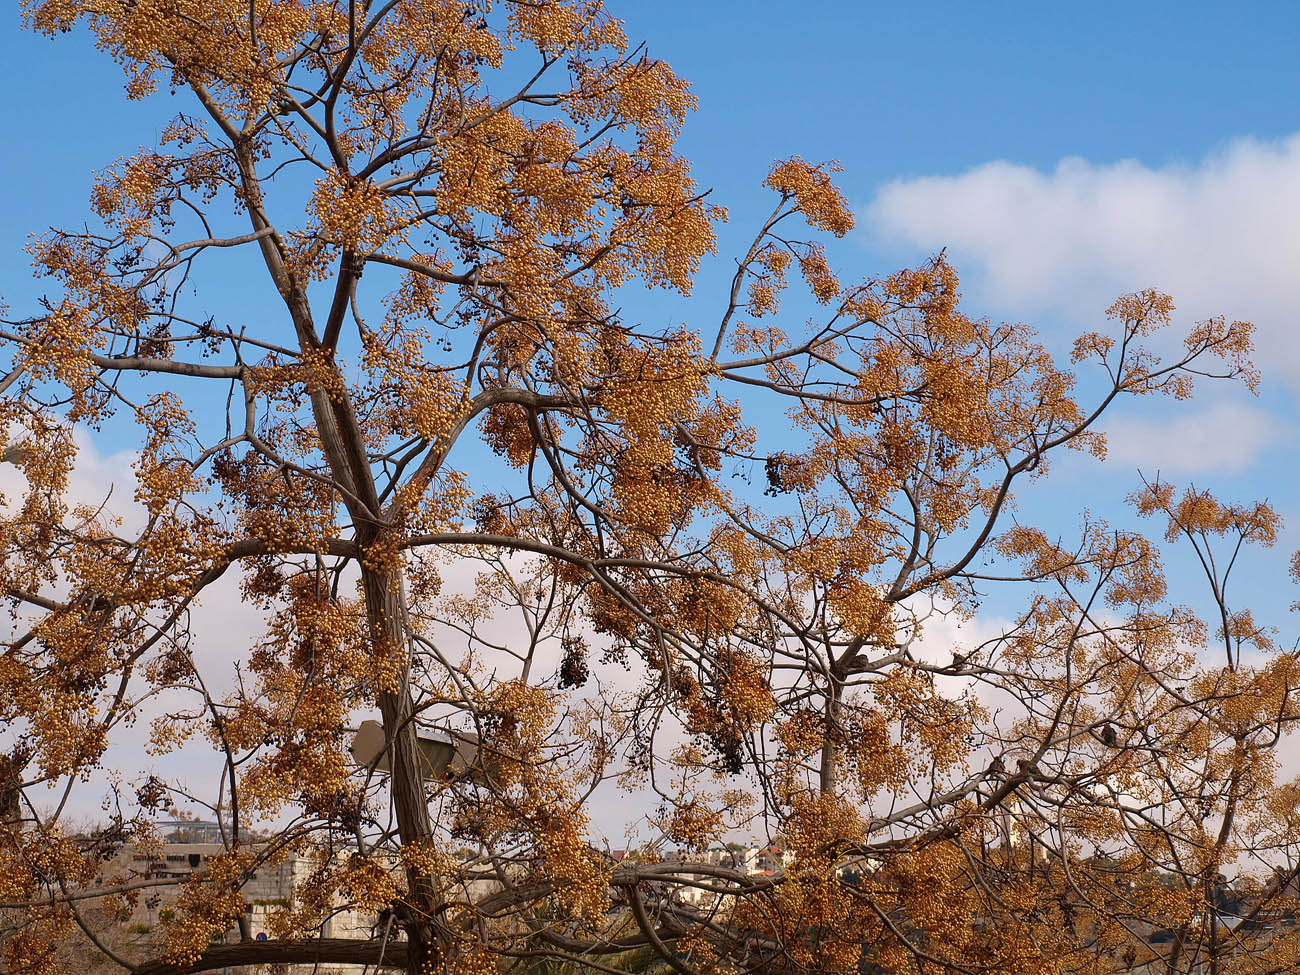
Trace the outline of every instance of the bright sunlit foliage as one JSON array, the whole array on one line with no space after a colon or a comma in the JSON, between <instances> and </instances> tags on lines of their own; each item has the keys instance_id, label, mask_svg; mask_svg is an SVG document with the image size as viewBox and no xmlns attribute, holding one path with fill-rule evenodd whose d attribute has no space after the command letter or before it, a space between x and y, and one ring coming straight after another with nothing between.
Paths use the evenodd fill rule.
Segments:
<instances>
[{"instance_id":1,"label":"bright sunlit foliage","mask_svg":"<svg viewBox=\"0 0 1300 975\"><path fill-rule=\"evenodd\" d=\"M171 98L178 111L156 146L110 164L92 181L87 225L33 238L29 253L49 295L45 306L5 312L0 447L25 484L0 513L0 586L13 615L0 663L0 928L5 972L81 972L87 957L118 958L144 975L277 963L384 963L415 972L541 971L547 961L585 971L905 973L1279 972L1297 964L1297 933L1218 923L1219 874L1297 863L1296 787L1274 781L1278 743L1300 713L1300 663L1227 587L1239 550L1276 541L1276 513L1152 480L1131 499L1207 576L1203 592L1168 593L1158 544L1090 517L1072 526L1027 524L1014 509L1064 448L1105 455L1096 420L1120 396L1186 396L1207 376L1255 384L1249 325L1219 318L1195 326L1172 358L1154 352L1173 303L1154 291L1120 298L1107 329L1077 339L1071 365L1054 361L1026 326L989 321L961 305L957 272L945 260L864 279L835 245L854 225L831 164L778 160L764 182L774 206L737 262L729 294L691 293L725 213L696 183L675 142L694 104L689 87L595 0L395 0L382 4L249 0L47 0L25 4L29 27L47 33L86 29L125 72L127 98ZM221 821L228 849L182 883L148 944L124 944L94 919L152 896L151 877L110 864L124 842L153 843L162 810L185 807ZM69 496L75 430L133 429L139 530ZM188 610L226 574L267 620L260 641L198 658ZM105 750L146 713L151 750L215 755L208 777L121 782L105 766ZM1022 610L1001 635L937 658L920 650L928 621L972 617L992 587L1015 588ZM316 865L265 941L249 938L244 889L253 872L293 855ZM89 835L68 829L47 798L98 777L114 787L105 825ZM591 842L591 797L623 794L642 845L620 860ZM784 869L769 877L691 855L759 831L780 837ZM426 778L417 728L473 735L476 774ZM343 907L390 913L400 938L319 939L322 921ZM689 322L662 328L639 321L635 299L649 288L691 297ZM383 723L388 773L355 765L350 732L370 715ZM1278 883L1257 897L1256 920L1279 911ZM1100 397L1080 394L1073 367L1099 378Z\"/></svg>"}]
</instances>

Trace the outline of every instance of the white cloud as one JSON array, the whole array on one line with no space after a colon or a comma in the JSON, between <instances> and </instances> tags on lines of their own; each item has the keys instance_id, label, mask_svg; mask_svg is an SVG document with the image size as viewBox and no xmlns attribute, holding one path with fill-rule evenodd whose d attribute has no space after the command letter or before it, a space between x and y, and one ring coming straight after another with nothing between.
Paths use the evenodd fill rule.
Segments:
<instances>
[{"instance_id":1,"label":"white cloud","mask_svg":"<svg viewBox=\"0 0 1300 975\"><path fill-rule=\"evenodd\" d=\"M1153 169L1131 159L1103 165L1072 157L1061 160L1050 173L1004 161L990 162L957 175L896 180L882 187L868 209L869 223L878 243L932 252L945 247L993 312L1006 317L1055 313L1076 324L1101 322L1103 310L1120 294L1152 286L1173 295L1183 324L1215 315L1254 321L1265 375L1300 383L1300 345L1291 338L1297 321L1295 275L1300 260L1300 144L1300 133L1275 143L1241 138L1192 165L1172 164Z\"/></svg>"},{"instance_id":2,"label":"white cloud","mask_svg":"<svg viewBox=\"0 0 1300 975\"><path fill-rule=\"evenodd\" d=\"M263 631L264 617L256 608L243 602L237 570L233 569L203 592L191 609L194 657L213 693L219 695L234 683L233 661L246 659L250 648ZM65 497L69 507L80 505L103 510L105 517L121 519L114 531L125 537L134 537L146 524L146 512L135 500L137 481L133 466L137 451L102 452L89 430L77 426L72 433L78 450ZM205 742L192 743L171 757L159 759L143 750L149 736L151 719L169 710L194 706L192 696L172 691L151 699L140 706L135 723L118 727L103 762L129 782L155 770L177 774L195 784L215 783L220 768L218 757ZM93 820L102 815L101 801L107 788L107 776L99 775L75 786L66 810L75 819ZM0 513L14 511L26 490L26 481L19 467L10 462L0 464ZM51 803L59 794L52 790Z\"/></svg>"},{"instance_id":3,"label":"white cloud","mask_svg":"<svg viewBox=\"0 0 1300 975\"><path fill-rule=\"evenodd\" d=\"M1247 469L1263 451L1282 442L1287 435L1283 426L1268 412L1246 404L1219 400L1195 411L1168 418L1129 414L1110 421L1104 427L1108 440L1107 464L1140 469L1150 477L1158 471L1167 474L1193 474L1213 471L1222 474L1235 474Z\"/></svg>"},{"instance_id":4,"label":"white cloud","mask_svg":"<svg viewBox=\"0 0 1300 975\"><path fill-rule=\"evenodd\" d=\"M144 525L144 510L133 500L136 481L132 464L137 456L135 451L127 450L106 454L101 451L88 431L80 426L72 431L77 450L74 466L70 474L65 498L69 505L85 505L98 509L102 504L105 513L122 519L121 531L128 534ZM0 512L14 510L26 491L26 480L16 463L0 463Z\"/></svg>"},{"instance_id":5,"label":"white cloud","mask_svg":"<svg viewBox=\"0 0 1300 975\"><path fill-rule=\"evenodd\" d=\"M926 664L949 666L956 655L974 656L977 663L988 664L988 657L975 655L976 650L998 637L1010 628L1011 620L999 615L984 614L963 620L946 600L937 600L928 612L925 598L918 596L907 601L906 609L922 617L921 634L910 649L916 659ZM938 676L935 684L940 693L955 699L968 691L985 704L993 703L987 686L968 676Z\"/></svg>"}]
</instances>

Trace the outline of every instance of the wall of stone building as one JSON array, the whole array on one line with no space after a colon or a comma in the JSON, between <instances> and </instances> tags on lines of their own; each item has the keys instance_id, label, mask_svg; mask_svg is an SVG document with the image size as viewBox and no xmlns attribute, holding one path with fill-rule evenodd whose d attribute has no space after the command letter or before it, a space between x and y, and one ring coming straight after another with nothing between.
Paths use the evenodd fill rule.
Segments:
<instances>
[{"instance_id":1,"label":"wall of stone building","mask_svg":"<svg viewBox=\"0 0 1300 975\"><path fill-rule=\"evenodd\" d=\"M127 846L103 869L105 874L124 873L145 874L154 879L176 881L175 886L143 891L132 922L155 923L160 910L176 899L181 884L194 873L206 869L210 859L225 851L221 843L164 843L157 851L147 853L134 846ZM289 903L296 885L306 873L307 865L293 857L280 863L258 867L243 889L245 899L251 904Z\"/></svg>"},{"instance_id":2,"label":"wall of stone building","mask_svg":"<svg viewBox=\"0 0 1300 975\"><path fill-rule=\"evenodd\" d=\"M225 846L216 842L167 842L149 852L131 844L125 847L101 871L104 877L132 875L134 879L150 878L175 882L174 886L143 889L130 917L122 922L138 943L150 942L160 922L160 913L176 900L182 883L194 873L205 869L211 858L223 852ZM243 886L250 932L254 937L270 935L270 915L283 907L292 905L296 889L314 869L314 862L291 855L279 863L261 865ZM373 913L343 910L328 920L322 933L325 938L370 938L376 930L376 917ZM358 965L308 966L280 968L287 975L360 975L364 968ZM238 937L238 927L233 925L226 937Z\"/></svg>"},{"instance_id":3,"label":"wall of stone building","mask_svg":"<svg viewBox=\"0 0 1300 975\"><path fill-rule=\"evenodd\" d=\"M383 930L374 915L351 911L341 911L327 921L320 935L326 938L350 938L369 939L373 936L382 936ZM366 966L350 964L295 964L283 966L277 970L285 975L365 975ZM269 915L279 909L278 905L268 904L252 904L248 917L250 932L254 938L269 932ZM394 931L391 935L391 943L397 946L401 936Z\"/></svg>"}]
</instances>

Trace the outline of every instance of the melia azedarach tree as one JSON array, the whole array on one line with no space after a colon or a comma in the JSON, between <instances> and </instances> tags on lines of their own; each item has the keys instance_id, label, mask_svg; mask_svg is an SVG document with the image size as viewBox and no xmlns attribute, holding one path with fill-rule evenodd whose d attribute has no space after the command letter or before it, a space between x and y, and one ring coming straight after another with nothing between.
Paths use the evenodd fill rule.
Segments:
<instances>
[{"instance_id":1,"label":"melia azedarach tree","mask_svg":"<svg viewBox=\"0 0 1300 975\"><path fill-rule=\"evenodd\" d=\"M634 44L599 2L45 0L27 5L29 25L51 35L83 25L126 72L128 98L172 98L180 110L157 146L113 164L94 181L92 227L35 238L30 252L51 296L4 324L3 457L24 475L0 519L0 586L14 613L0 668L4 811L0 850L5 972L57 972L72 941L142 975L275 963L364 963L423 971L533 970L552 961L600 972L637 965L679 972L1095 972L1157 963L1169 971L1281 971L1294 959L1286 926L1266 931L1280 883L1251 895L1248 921L1222 921L1220 875L1296 863L1295 790L1274 785L1274 747L1298 713L1296 661L1227 598L1226 584L1242 542L1272 543L1277 516L1151 481L1133 499L1204 562L1210 619L1168 604L1156 545L1092 519L1064 539L1015 519L1012 489L1041 475L1061 447L1102 453L1097 417L1124 394L1188 395L1196 374L1253 379L1249 325L1217 319L1195 326L1171 360L1142 347L1172 308L1154 291L1118 300L1113 335L1087 334L1073 347L1104 384L1090 406L1026 328L967 317L945 260L856 284L835 274L818 238L845 236L853 219L826 168L792 157L769 170L773 207L737 264L729 293L692 297L689 325L661 330L636 320L636 295L656 288L687 295L721 218L673 147L692 102L686 83ZM104 788L104 754L150 708L153 748L214 754L212 776L119 782L103 829L76 832L60 821L70 789ZM67 494L77 429L136 430L138 530ZM108 859L124 841L148 844L161 809L208 807L227 848L182 882ZM994 640L938 655L919 644L927 619L969 616L992 585L1024 592L1024 608ZM265 636L248 648L190 631L190 608L224 574L266 615ZM253 938L240 886L290 853L315 866L263 941ZM663 855L760 829L781 837L788 861L777 875ZM632 795L645 847L616 859L591 842L590 803L609 793ZM478 739L475 773L428 778L416 733L435 727ZM173 885L162 927L132 946L92 922ZM322 938L322 921L344 907L383 914L372 938ZM373 715L384 726L384 760L359 769L347 752L352 728ZM781 319L782 294L799 277L818 318Z\"/></svg>"}]
</instances>

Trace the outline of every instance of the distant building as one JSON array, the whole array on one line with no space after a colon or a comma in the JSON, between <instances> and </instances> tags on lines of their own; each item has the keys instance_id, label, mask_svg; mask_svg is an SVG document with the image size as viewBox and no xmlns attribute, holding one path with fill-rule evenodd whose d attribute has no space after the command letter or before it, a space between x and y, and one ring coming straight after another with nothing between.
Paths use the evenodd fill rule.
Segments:
<instances>
[{"instance_id":1,"label":"distant building","mask_svg":"<svg viewBox=\"0 0 1300 975\"><path fill-rule=\"evenodd\" d=\"M103 875L126 875L141 878L178 881L176 885L143 891L131 915L120 922L136 942L146 944L153 942L164 911L176 901L183 881L205 870L212 858L227 850L216 823L180 821L163 825L161 844L147 846L129 843L104 868ZM295 906L296 891L319 866L318 862L292 853L277 862L257 867L241 888L245 903L245 921L252 937L272 937L272 916L278 911ZM327 919L318 933L325 938L371 938L380 921L375 914L342 909ZM277 969L287 975L362 975L363 965L291 965ZM227 941L239 937L239 925L234 923L226 934ZM399 930L392 931L393 939L401 938Z\"/></svg>"},{"instance_id":2,"label":"distant building","mask_svg":"<svg viewBox=\"0 0 1300 975\"><path fill-rule=\"evenodd\" d=\"M744 852L744 862L745 872L750 875L767 876L774 876L783 874L787 861L787 853L782 847L771 845L762 847L756 846L747 848Z\"/></svg>"},{"instance_id":3,"label":"distant building","mask_svg":"<svg viewBox=\"0 0 1300 975\"><path fill-rule=\"evenodd\" d=\"M226 837L220 824L214 821L186 820L174 820L158 824L163 838L168 843L196 843L223 844ZM244 831L240 838L246 838L248 834Z\"/></svg>"}]
</instances>

